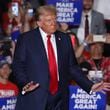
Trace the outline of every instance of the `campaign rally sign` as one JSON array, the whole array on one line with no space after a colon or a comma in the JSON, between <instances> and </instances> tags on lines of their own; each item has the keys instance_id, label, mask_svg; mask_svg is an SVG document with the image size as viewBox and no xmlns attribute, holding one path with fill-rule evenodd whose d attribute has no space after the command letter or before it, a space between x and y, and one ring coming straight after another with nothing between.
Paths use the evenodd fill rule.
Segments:
<instances>
[{"instance_id":1,"label":"campaign rally sign","mask_svg":"<svg viewBox=\"0 0 110 110\"><path fill-rule=\"evenodd\" d=\"M79 25L81 20L82 11L83 5L83 0L47 0L47 4L51 4L55 6L57 11L57 21L59 22L63 22L67 23L71 25Z\"/></svg>"},{"instance_id":2,"label":"campaign rally sign","mask_svg":"<svg viewBox=\"0 0 110 110\"><path fill-rule=\"evenodd\" d=\"M13 97L4 98L0 98L0 110L15 110L16 100L17 102L17 97L13 96Z\"/></svg>"},{"instance_id":3,"label":"campaign rally sign","mask_svg":"<svg viewBox=\"0 0 110 110\"><path fill-rule=\"evenodd\" d=\"M88 94L78 86L71 86L73 85L69 86L70 93L69 102L69 110L106 110L106 94L105 94L101 92L94 92L90 95Z\"/></svg>"},{"instance_id":4,"label":"campaign rally sign","mask_svg":"<svg viewBox=\"0 0 110 110\"><path fill-rule=\"evenodd\" d=\"M0 110L15 110L16 103L18 94L18 88L12 83L8 81L7 84L4 84L0 83Z\"/></svg>"}]
</instances>

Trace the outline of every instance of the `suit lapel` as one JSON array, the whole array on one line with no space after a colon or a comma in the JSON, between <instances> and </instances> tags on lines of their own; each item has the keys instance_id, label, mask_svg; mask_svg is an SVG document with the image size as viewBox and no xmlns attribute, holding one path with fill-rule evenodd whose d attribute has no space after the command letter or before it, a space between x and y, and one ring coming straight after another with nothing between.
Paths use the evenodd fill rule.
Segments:
<instances>
[{"instance_id":1,"label":"suit lapel","mask_svg":"<svg viewBox=\"0 0 110 110\"><path fill-rule=\"evenodd\" d=\"M91 30L92 32L94 25L93 27L94 21L94 14L92 10L91 19Z\"/></svg>"},{"instance_id":2,"label":"suit lapel","mask_svg":"<svg viewBox=\"0 0 110 110\"><path fill-rule=\"evenodd\" d=\"M58 36L60 35L56 32L55 31L55 36L57 48L57 57L58 65L59 77L61 75L60 72L61 72L62 62L62 54L61 50L62 50L61 46L61 42L62 40L61 36Z\"/></svg>"},{"instance_id":3,"label":"suit lapel","mask_svg":"<svg viewBox=\"0 0 110 110\"><path fill-rule=\"evenodd\" d=\"M36 55L38 55L39 52L39 56L42 57L42 63L44 63L46 68L48 68L48 60L45 48L41 35L39 29L37 27L36 32L37 33L33 36L36 36L33 42L36 44L36 48L38 48L34 51L36 51ZM38 44L37 45L37 43L38 43ZM49 71L49 70L48 69L48 71Z\"/></svg>"},{"instance_id":4,"label":"suit lapel","mask_svg":"<svg viewBox=\"0 0 110 110\"><path fill-rule=\"evenodd\" d=\"M95 26L93 25L97 24L95 18L96 20L96 15L94 11L92 11L91 18L91 32L94 33L96 33L94 31L95 29L93 28L97 27L97 25Z\"/></svg>"},{"instance_id":5,"label":"suit lapel","mask_svg":"<svg viewBox=\"0 0 110 110\"><path fill-rule=\"evenodd\" d=\"M48 60L45 48L41 35L39 29L36 29L36 33L33 35L36 36L33 42L37 45L37 50L34 51L36 51L36 55L38 55L38 49L39 51L40 56L44 56L42 58L42 62L46 63L45 64L45 67L48 68L47 72L48 70L49 72ZM58 32L55 32L55 37L57 49L57 57L58 65L59 77L61 76L60 72L61 74L62 60L62 51L61 53L62 49L61 45L62 39ZM38 44L36 44L37 41ZM34 46L33 48L35 48Z\"/></svg>"}]
</instances>

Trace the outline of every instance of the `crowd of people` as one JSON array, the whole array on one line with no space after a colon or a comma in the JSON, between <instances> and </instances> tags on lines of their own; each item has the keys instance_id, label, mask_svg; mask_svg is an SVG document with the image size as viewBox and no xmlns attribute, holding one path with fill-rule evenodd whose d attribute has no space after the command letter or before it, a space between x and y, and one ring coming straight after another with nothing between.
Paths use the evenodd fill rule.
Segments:
<instances>
[{"instance_id":1,"label":"crowd of people","mask_svg":"<svg viewBox=\"0 0 110 110\"><path fill-rule=\"evenodd\" d=\"M36 110L34 109L41 110L64 110L68 110L68 94L67 87L70 80L75 80L77 84L81 86L83 89L89 93L91 90L94 91L107 90L107 105L110 106L110 74L110 56L106 57L104 55L104 48L106 44L110 45L110 33L108 33L105 23L104 16L99 12L93 9L94 0L83 0L83 8L81 22L79 26L70 26L66 23L57 23L56 18L56 11L54 7L49 5L45 5L40 7L36 10L34 6L28 1L18 0L11 0L7 5L7 12L0 12L2 15L0 25L0 85L5 85L3 84L10 86L6 83L9 83L13 88L8 89L15 89L15 94L19 94L18 97L18 101L16 106L16 110L31 110L29 109ZM49 86L49 78L53 78L53 83L55 79L49 73L53 68L55 72L54 66L51 69L51 65L56 65L57 76L54 75L58 81L56 89L57 88L58 93L53 97L48 90ZM55 55L52 55L57 61L52 60L52 62L48 62L47 59L51 59L51 55L48 51L50 47L46 46L46 42L50 42L46 37L51 35L50 41L51 40L53 47L54 52L55 50ZM97 71L101 71L101 78L95 78L95 76L91 79L90 75L90 71L94 71L97 75ZM95 37L99 35L99 40L95 40ZM89 78L85 78L85 74L88 75ZM13 10L16 5L17 9ZM79 66L82 70L82 73L79 68ZM61 104L63 106L60 108Z\"/></svg>"}]
</instances>

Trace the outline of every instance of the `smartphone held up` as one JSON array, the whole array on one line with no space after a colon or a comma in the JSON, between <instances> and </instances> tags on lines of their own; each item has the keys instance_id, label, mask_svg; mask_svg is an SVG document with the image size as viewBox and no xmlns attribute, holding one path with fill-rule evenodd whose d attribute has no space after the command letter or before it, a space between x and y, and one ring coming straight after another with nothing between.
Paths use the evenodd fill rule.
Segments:
<instances>
[{"instance_id":1,"label":"smartphone held up","mask_svg":"<svg viewBox=\"0 0 110 110\"><path fill-rule=\"evenodd\" d=\"M11 4L12 10L12 14L16 16L18 16L19 12L19 6L17 2L12 2L12 6Z\"/></svg>"}]
</instances>

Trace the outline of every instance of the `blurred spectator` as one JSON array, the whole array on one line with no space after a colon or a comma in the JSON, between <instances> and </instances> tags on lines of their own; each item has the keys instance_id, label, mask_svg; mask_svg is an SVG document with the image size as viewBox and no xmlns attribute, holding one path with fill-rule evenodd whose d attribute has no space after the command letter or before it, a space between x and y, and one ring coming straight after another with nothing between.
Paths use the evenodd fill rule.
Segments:
<instances>
[{"instance_id":1,"label":"blurred spectator","mask_svg":"<svg viewBox=\"0 0 110 110\"><path fill-rule=\"evenodd\" d=\"M80 43L82 43L85 38L86 36L87 38L86 32L88 32L88 34L102 34L106 33L106 30L104 22L104 18L102 14L98 12L93 10L93 4L94 0L83 0L83 10L82 14L81 23L79 27L80 28L72 29L72 31L76 32ZM87 21L86 23L84 22ZM88 27L87 25L88 23Z\"/></svg>"},{"instance_id":2,"label":"blurred spectator","mask_svg":"<svg viewBox=\"0 0 110 110\"><path fill-rule=\"evenodd\" d=\"M60 22L62 23L58 23L59 27L58 25L59 30L65 33L67 33L71 32L71 31L68 24L66 23Z\"/></svg>"},{"instance_id":3,"label":"blurred spectator","mask_svg":"<svg viewBox=\"0 0 110 110\"><path fill-rule=\"evenodd\" d=\"M1 33L0 38L0 53L2 54L0 54L2 57L6 57L10 64L12 63L12 59L14 52L15 45L11 45L14 43L13 42L11 39L11 31L10 26L7 26L4 31L4 32Z\"/></svg>"},{"instance_id":4,"label":"blurred spectator","mask_svg":"<svg viewBox=\"0 0 110 110\"><path fill-rule=\"evenodd\" d=\"M70 32L71 33L68 33L71 37L72 44L75 52L75 55L79 63L79 64L84 61L90 58L90 54L88 53L87 52L86 50L85 52L86 48L89 48L89 43L90 45L93 41L93 36L92 35L88 35L84 41L80 44L78 39L76 35L74 33Z\"/></svg>"},{"instance_id":5,"label":"blurred spectator","mask_svg":"<svg viewBox=\"0 0 110 110\"><path fill-rule=\"evenodd\" d=\"M0 59L0 100L2 103L0 105L1 110L3 110L3 105L4 107L6 103L6 107L7 105L7 100L13 101L14 99L15 103L13 102L12 104L11 101L9 105L8 103L8 106L12 105L13 106L11 109L14 110L14 108L12 108L15 107L16 102L18 93L18 89L16 85L13 83L9 81L9 77L11 72L11 69L9 64L6 60L2 59L1 61Z\"/></svg>"},{"instance_id":6,"label":"blurred spectator","mask_svg":"<svg viewBox=\"0 0 110 110\"><path fill-rule=\"evenodd\" d=\"M27 2L27 4L25 8L24 20L23 25L23 32L26 32L36 28L37 26L35 15L35 10L34 10L29 2Z\"/></svg>"},{"instance_id":7,"label":"blurred spectator","mask_svg":"<svg viewBox=\"0 0 110 110\"><path fill-rule=\"evenodd\" d=\"M9 64L13 63L12 62L12 55L11 50L12 46L11 45L11 41L8 39L7 38L5 42L5 38L4 41L1 41L0 46L0 59L3 59L5 57Z\"/></svg>"},{"instance_id":8,"label":"blurred spectator","mask_svg":"<svg viewBox=\"0 0 110 110\"><path fill-rule=\"evenodd\" d=\"M12 39L12 40L16 41L17 39L17 38L21 32L22 28L22 24L23 10L21 6L17 3L15 4L17 4L16 8L18 8L18 11L16 11L16 16L14 11L14 14L13 12L13 8L12 8L15 3L16 2L12 2L8 5L9 7L7 8L9 8L7 13L4 13L2 19L2 20L3 21L2 26L4 32L9 25L11 29Z\"/></svg>"},{"instance_id":9,"label":"blurred spectator","mask_svg":"<svg viewBox=\"0 0 110 110\"><path fill-rule=\"evenodd\" d=\"M6 37L8 38L12 38L9 40L12 40L11 45L12 48L10 48L12 58L13 58L15 46L18 38L21 33L26 32L37 27L36 21L34 15L34 11L30 3L28 1L25 5L23 2L23 0L14 0L8 4L8 12L5 12L2 17L2 36L6 38ZM15 6L16 4L16 8L19 10L17 11L15 12L17 13L13 12L13 6ZM7 53L6 51L5 53ZM10 61L11 63L11 60Z\"/></svg>"},{"instance_id":10,"label":"blurred spectator","mask_svg":"<svg viewBox=\"0 0 110 110\"><path fill-rule=\"evenodd\" d=\"M94 74L97 74L97 72L98 72L102 73L100 75L98 74L98 76L92 80L95 82L103 80L103 81L110 82L110 57L104 57L103 55L104 43L100 42L95 42L91 44L90 45L90 52L91 58L85 62L82 62L84 63L80 65L82 66L80 67L88 69L87 70L87 71L91 70L95 72L95 73L92 72L92 76ZM110 36L105 37L107 38L105 43L110 43ZM108 104L110 104L110 93L108 93L108 98L107 96L108 100ZM86 65L90 65L85 67L85 64L86 62ZM91 66L91 68L87 68L89 67Z\"/></svg>"}]
</instances>

